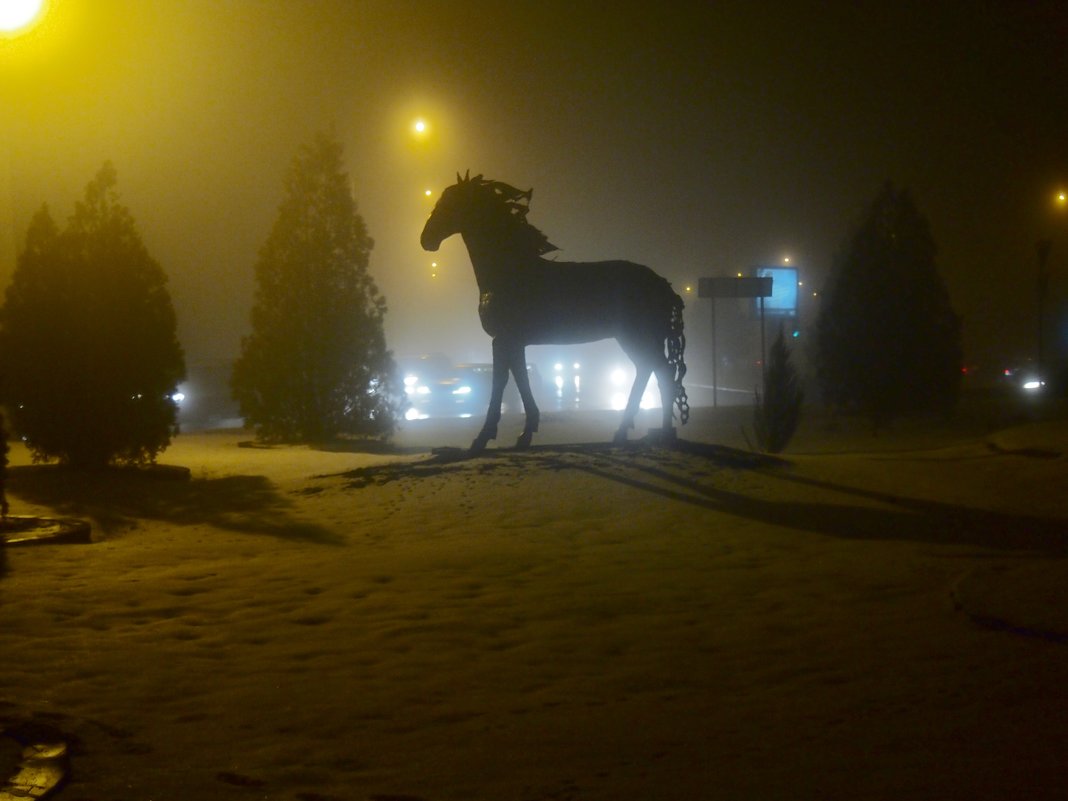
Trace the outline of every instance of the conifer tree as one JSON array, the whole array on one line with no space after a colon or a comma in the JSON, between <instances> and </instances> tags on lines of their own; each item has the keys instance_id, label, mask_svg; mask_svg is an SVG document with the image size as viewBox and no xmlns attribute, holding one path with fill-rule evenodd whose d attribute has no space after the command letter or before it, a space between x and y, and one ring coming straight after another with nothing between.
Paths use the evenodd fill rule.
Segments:
<instances>
[{"instance_id":1,"label":"conifer tree","mask_svg":"<svg viewBox=\"0 0 1068 801\"><path fill-rule=\"evenodd\" d=\"M45 205L34 216L0 315L0 350L3 354L5 375L3 395L15 431L22 436L36 459L56 459L79 466L102 466L113 461L140 463L154 460L176 434L176 406L172 397L185 372L184 357L176 336L176 320L163 269L148 253L129 210L118 202L115 168L107 162L88 185L65 229L60 232Z\"/></svg>"},{"instance_id":2,"label":"conifer tree","mask_svg":"<svg viewBox=\"0 0 1068 801\"><path fill-rule=\"evenodd\" d=\"M341 144L332 137L321 133L295 159L286 178L284 196L274 224L255 264L256 294L251 316L252 332L243 339L240 357L234 365L231 386L247 426L254 428L261 439L279 441L324 441L343 435L383 437L393 432L400 405L395 386L393 359L386 347L383 325L386 305L367 269L373 242L358 211L343 164Z\"/></svg>"},{"instance_id":3,"label":"conifer tree","mask_svg":"<svg viewBox=\"0 0 1068 801\"><path fill-rule=\"evenodd\" d=\"M948 292L936 268L936 247L927 221L917 208L909 193L887 182L835 260L816 328L816 373L826 402L837 409L864 413L877 428L897 417L924 412L950 414L958 398L962 357L959 319L951 307Z\"/></svg>"},{"instance_id":4,"label":"conifer tree","mask_svg":"<svg viewBox=\"0 0 1068 801\"><path fill-rule=\"evenodd\" d=\"M783 329L781 325L769 355L764 383L764 396L757 395L754 411L754 428L757 442L765 452L778 453L785 449L799 425L804 394L798 374L790 360L790 351L786 343Z\"/></svg>"}]
</instances>

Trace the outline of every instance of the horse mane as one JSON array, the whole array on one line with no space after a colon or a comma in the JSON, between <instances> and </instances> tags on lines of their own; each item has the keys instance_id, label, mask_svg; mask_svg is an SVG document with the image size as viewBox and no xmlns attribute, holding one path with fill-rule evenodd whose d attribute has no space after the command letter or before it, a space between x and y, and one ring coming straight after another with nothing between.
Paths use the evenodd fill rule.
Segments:
<instances>
[{"instance_id":1,"label":"horse mane","mask_svg":"<svg viewBox=\"0 0 1068 801\"><path fill-rule=\"evenodd\" d=\"M526 217L529 211L529 206L532 196L532 189L523 191L503 182L485 179L480 175L473 178L460 179L464 182L468 182L489 196L500 209L509 231L516 239L521 250L535 256L541 256L559 249L556 245L552 244L544 233L527 221Z\"/></svg>"}]
</instances>

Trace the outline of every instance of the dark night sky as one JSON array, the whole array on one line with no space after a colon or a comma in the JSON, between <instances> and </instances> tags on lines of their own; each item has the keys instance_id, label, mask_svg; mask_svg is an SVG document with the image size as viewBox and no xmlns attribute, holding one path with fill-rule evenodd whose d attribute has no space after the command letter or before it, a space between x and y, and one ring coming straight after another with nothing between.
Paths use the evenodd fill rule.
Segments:
<instances>
[{"instance_id":1,"label":"dark night sky","mask_svg":"<svg viewBox=\"0 0 1068 801\"><path fill-rule=\"evenodd\" d=\"M281 200L282 178L298 148L318 130L331 129L342 139L357 201L376 242L371 269L389 301L387 336L398 355L444 349L459 359L488 358L488 342L477 325L475 284L459 242L444 247L436 280L417 236L431 205L422 190L440 190L466 169L535 190L531 218L572 259L625 258L649 264L680 286L702 275L730 273L790 255L811 286L819 284L845 234L886 178L911 189L940 246L939 265L964 324L972 362L1026 356L1034 340L1034 241L1052 235L1056 290L1063 299L1068 268L1068 215L1053 212L1052 193L1068 181L1068 14L1063 3L605 3L358 2L54 0L49 23L16 44L0 42L1 223L4 227L0 285L6 285L29 218L42 201L63 219L104 159L116 163L121 196L140 224L147 246L167 271L189 362L236 356L252 299L252 266ZM418 115L433 126L426 141L416 141L409 128ZM688 313L702 314L702 300L691 299Z\"/></svg>"}]
</instances>

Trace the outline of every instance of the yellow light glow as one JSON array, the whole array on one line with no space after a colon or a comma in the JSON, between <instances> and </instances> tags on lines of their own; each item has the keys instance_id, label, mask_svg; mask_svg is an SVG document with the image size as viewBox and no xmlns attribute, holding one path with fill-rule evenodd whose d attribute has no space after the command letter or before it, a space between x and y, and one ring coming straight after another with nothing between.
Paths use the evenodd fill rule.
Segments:
<instances>
[{"instance_id":1,"label":"yellow light glow","mask_svg":"<svg viewBox=\"0 0 1068 801\"><path fill-rule=\"evenodd\" d=\"M414 121L412 128L413 132L417 135L425 135L429 130L427 122L421 118Z\"/></svg>"},{"instance_id":2,"label":"yellow light glow","mask_svg":"<svg viewBox=\"0 0 1068 801\"><path fill-rule=\"evenodd\" d=\"M0 0L0 35L9 36L14 36L28 29L42 16L46 6L45 0Z\"/></svg>"},{"instance_id":3,"label":"yellow light glow","mask_svg":"<svg viewBox=\"0 0 1068 801\"><path fill-rule=\"evenodd\" d=\"M426 189L424 193L424 194L427 198L432 196L432 190L430 189Z\"/></svg>"},{"instance_id":4,"label":"yellow light glow","mask_svg":"<svg viewBox=\"0 0 1068 801\"><path fill-rule=\"evenodd\" d=\"M1059 191L1056 199L1058 204L1063 207L1068 203L1068 194L1064 191Z\"/></svg>"}]
</instances>

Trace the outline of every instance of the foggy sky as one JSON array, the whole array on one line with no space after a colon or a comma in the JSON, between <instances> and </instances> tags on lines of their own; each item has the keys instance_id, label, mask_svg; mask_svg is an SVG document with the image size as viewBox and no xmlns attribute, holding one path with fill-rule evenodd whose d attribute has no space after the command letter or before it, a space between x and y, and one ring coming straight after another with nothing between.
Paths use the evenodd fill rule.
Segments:
<instances>
[{"instance_id":1,"label":"foggy sky","mask_svg":"<svg viewBox=\"0 0 1068 801\"><path fill-rule=\"evenodd\" d=\"M530 217L571 260L624 258L648 264L680 287L704 275L728 274L790 255L810 287L819 285L848 229L887 178L910 189L933 229L954 307L964 316L969 360L1025 356L1033 343L1035 240L1053 235L1054 290L1063 298L1068 267L1068 216L1051 213L1051 193L1068 181L1068 128L1064 84L1068 71L1068 14L1061 3L690 3L666 4L419 2L53 0L49 23L15 46L0 41L0 245L0 288L7 285L31 215L45 201L62 221L105 159L116 164L120 194L168 276L188 362L236 357L252 304L253 265L282 199L282 179L299 147L320 130L333 130L344 144L355 197L374 240L371 269L389 304L387 340L398 356L443 349L458 359L488 359L489 342L478 326L476 284L459 240L432 255L421 252L417 235L433 203L422 191L438 192L466 170L535 190ZM412 138L409 125L420 115L433 127L424 143ZM707 313L701 300L690 296L686 318ZM430 278L430 260L441 262L438 279Z\"/></svg>"}]
</instances>

